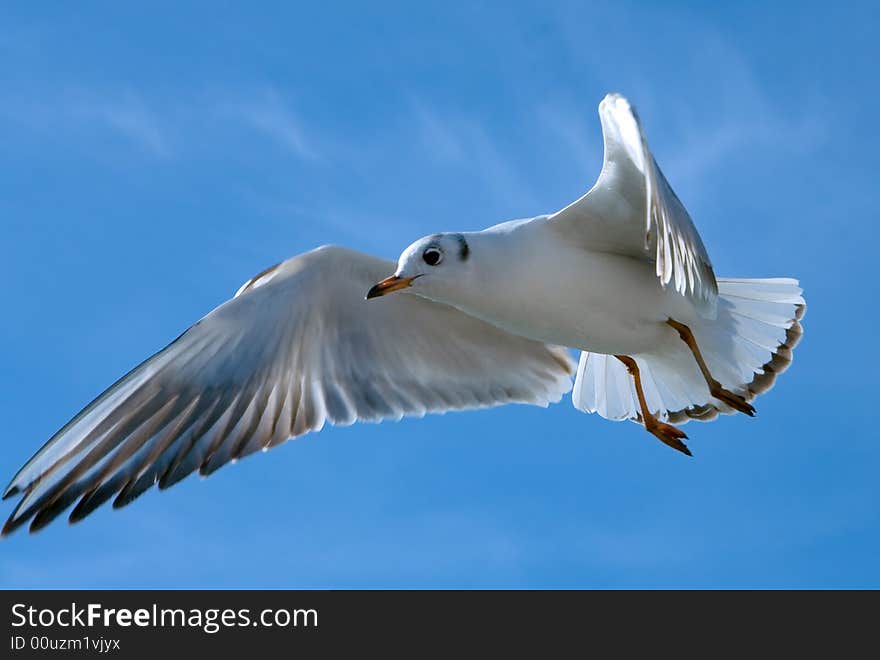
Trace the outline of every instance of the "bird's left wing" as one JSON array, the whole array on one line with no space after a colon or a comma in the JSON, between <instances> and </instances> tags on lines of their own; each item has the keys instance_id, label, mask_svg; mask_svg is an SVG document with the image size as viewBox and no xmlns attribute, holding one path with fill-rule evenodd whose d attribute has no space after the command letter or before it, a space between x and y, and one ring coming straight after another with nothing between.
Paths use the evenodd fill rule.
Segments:
<instances>
[{"instance_id":1,"label":"bird's left wing","mask_svg":"<svg viewBox=\"0 0 880 660\"><path fill-rule=\"evenodd\" d=\"M717 284L707 251L687 211L670 186L650 152L645 134L635 111L625 98L617 94L608 94L599 105L604 143L604 157L602 170L594 186L582 197L550 217L550 226L564 234L567 239L578 242L589 248L653 260L660 283L690 298L703 316L714 317L717 294Z\"/></svg>"},{"instance_id":2,"label":"bird's left wing","mask_svg":"<svg viewBox=\"0 0 880 660\"><path fill-rule=\"evenodd\" d=\"M230 461L322 427L325 422L341 424L519 402L543 405L557 401L570 389L574 364L565 349L517 337L450 307L412 295L398 294L365 301L369 287L395 270L395 263L336 247L324 247L289 260L249 281L233 299L219 306L163 350L131 371L60 430L14 477L3 497L22 496L2 531L6 534L32 519L31 530L38 530L79 499L69 518L77 521L114 496L114 507L124 506L155 484L167 488L195 470L206 475Z\"/></svg>"}]
</instances>

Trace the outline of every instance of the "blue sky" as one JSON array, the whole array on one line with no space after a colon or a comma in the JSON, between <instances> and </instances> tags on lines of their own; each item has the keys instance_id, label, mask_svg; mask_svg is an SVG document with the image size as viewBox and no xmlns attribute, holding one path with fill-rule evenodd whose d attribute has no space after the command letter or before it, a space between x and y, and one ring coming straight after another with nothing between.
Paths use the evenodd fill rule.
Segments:
<instances>
[{"instance_id":1,"label":"blue sky","mask_svg":"<svg viewBox=\"0 0 880 660\"><path fill-rule=\"evenodd\" d=\"M688 425L693 460L667 449L636 426L578 414L567 400L547 410L522 406L322 431L161 493L151 492L121 512L103 508L82 524L56 523L34 537L19 533L0 543L0 586L17 587L880 587L880 439L876 430L874 277L878 137L877 20L868 3L519 3L279 4L153 3L140 8L108 2L59 6L39 13L31 2L0 9L0 280L4 282L0 393L4 422L0 474L7 479L52 433L118 376L172 339L263 267L326 242L393 257L414 238L439 230L465 230L558 209L590 187L602 163L597 104L607 91L622 91L638 107L658 161L697 223L720 275L800 277L810 306L793 367L757 405L759 416Z\"/></svg>"}]
</instances>

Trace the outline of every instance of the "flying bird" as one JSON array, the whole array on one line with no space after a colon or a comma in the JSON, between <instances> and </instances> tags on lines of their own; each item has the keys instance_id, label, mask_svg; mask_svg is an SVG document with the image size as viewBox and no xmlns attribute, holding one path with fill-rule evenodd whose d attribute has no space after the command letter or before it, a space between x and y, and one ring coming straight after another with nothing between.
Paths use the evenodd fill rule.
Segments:
<instances>
[{"instance_id":1,"label":"flying bird","mask_svg":"<svg viewBox=\"0 0 880 660\"><path fill-rule=\"evenodd\" d=\"M585 195L556 213L503 223L480 231L437 233L415 241L393 262L335 246L323 246L267 269L244 284L237 293L101 394L49 440L14 476L3 497L21 497L1 532L7 534L30 521L30 531L39 530L76 502L68 520L79 521L110 499L121 508L156 484L163 490L195 471L205 476L227 463L322 427L516 403L549 406L571 390L574 407L613 420L633 420L670 447L690 455L680 423L738 412L754 416L753 403L790 364L805 307L797 279L717 279L706 249L692 221L654 160L635 110L624 97L611 93L598 105L604 140L604 161L598 180ZM569 349L580 351L579 365L573 361Z\"/></svg>"}]
</instances>

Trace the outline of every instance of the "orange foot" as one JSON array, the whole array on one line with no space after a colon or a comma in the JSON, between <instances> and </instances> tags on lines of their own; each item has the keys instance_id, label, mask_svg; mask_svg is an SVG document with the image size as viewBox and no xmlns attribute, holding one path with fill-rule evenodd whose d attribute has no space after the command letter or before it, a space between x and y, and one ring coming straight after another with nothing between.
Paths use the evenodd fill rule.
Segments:
<instances>
[{"instance_id":1,"label":"orange foot","mask_svg":"<svg viewBox=\"0 0 880 660\"><path fill-rule=\"evenodd\" d=\"M693 456L691 452L685 444L680 440L689 438L683 431L676 427L658 420L652 420L646 425L646 429L665 444L689 456Z\"/></svg>"},{"instance_id":2,"label":"orange foot","mask_svg":"<svg viewBox=\"0 0 880 660\"><path fill-rule=\"evenodd\" d=\"M710 393L716 398L738 411L748 415L754 417L756 412L754 407L746 401L743 397L723 388L716 382L710 389Z\"/></svg>"}]
</instances>

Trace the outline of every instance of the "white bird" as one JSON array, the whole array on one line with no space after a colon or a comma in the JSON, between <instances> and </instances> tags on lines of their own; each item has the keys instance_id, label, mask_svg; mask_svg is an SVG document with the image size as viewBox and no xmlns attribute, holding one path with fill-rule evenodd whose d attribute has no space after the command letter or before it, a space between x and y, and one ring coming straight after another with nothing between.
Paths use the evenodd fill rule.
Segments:
<instances>
[{"instance_id":1,"label":"white bird","mask_svg":"<svg viewBox=\"0 0 880 660\"><path fill-rule=\"evenodd\" d=\"M558 212L470 232L433 234L406 247L396 263L330 245L287 260L250 279L235 295L104 392L57 433L14 476L3 497L22 496L2 530L5 535L30 520L31 532L41 528L78 500L68 519L77 521L114 496L114 507L124 506L156 483L164 489L196 470L205 476L228 462L330 424L345 424L512 403L549 405L571 390L575 366L568 349L581 350L572 399L576 408L614 420L635 420L665 443L689 455L677 423L739 411L753 415L752 399L769 389L790 362L805 305L796 279L716 279L706 250L688 214L655 163L635 111L623 97L611 93L598 106L604 137L604 163L596 184L584 196Z\"/></svg>"}]
</instances>

